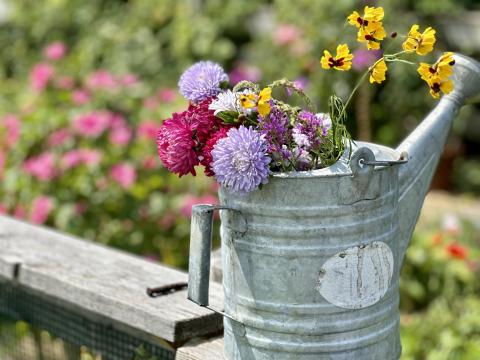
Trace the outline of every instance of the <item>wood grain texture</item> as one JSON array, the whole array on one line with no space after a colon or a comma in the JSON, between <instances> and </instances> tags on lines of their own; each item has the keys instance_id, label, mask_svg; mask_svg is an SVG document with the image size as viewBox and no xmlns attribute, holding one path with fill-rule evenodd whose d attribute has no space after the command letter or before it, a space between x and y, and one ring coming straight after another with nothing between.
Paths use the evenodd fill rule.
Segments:
<instances>
[{"instance_id":1,"label":"wood grain texture","mask_svg":"<svg viewBox=\"0 0 480 360\"><path fill-rule=\"evenodd\" d=\"M210 339L195 339L188 342L183 347L178 349L176 355L176 360L224 360L223 345L223 337L217 337Z\"/></svg>"},{"instance_id":2,"label":"wood grain texture","mask_svg":"<svg viewBox=\"0 0 480 360\"><path fill-rule=\"evenodd\" d=\"M131 327L144 333L162 338L173 343L179 344L195 337L209 335L222 329L222 317L187 300L187 291L183 290L164 296L152 298L146 295L146 288L160 286L178 282L187 281L187 274L181 271L154 263L126 253L72 237L44 228L27 224L10 218L0 216L0 277L13 279L16 264L20 264L16 281L20 285L48 295L68 304L73 304L89 313L105 315L120 325ZM210 291L211 306L219 309L223 307L222 289L220 285L212 283Z\"/></svg>"}]
</instances>

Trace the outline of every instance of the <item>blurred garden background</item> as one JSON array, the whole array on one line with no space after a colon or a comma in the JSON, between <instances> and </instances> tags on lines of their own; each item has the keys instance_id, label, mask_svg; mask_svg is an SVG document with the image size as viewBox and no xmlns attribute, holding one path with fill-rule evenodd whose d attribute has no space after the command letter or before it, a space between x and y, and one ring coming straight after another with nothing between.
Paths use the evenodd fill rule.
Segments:
<instances>
[{"instance_id":1,"label":"blurred garden background","mask_svg":"<svg viewBox=\"0 0 480 360\"><path fill-rule=\"evenodd\" d=\"M192 204L216 202L216 184L202 174L179 178L163 169L156 155L155 133L164 118L188 105L177 93L176 84L181 73L196 60L209 59L219 62L228 71L232 85L243 79L265 83L284 77L297 82L316 102L320 110L327 111L327 96L333 91L344 100L372 60L372 55L356 44L354 32L344 26L347 15L368 5L384 6L386 32L398 32L399 36L388 41L398 48L413 22L437 29L437 51L459 51L480 60L480 3L476 0L388 0L384 1L264 0L0 0L0 213L48 226L177 267L186 268L188 259L189 218ZM429 196L406 259L401 285L403 359L451 359L480 360L480 107L478 103L464 107L456 120L433 185L438 190ZM389 69L386 82L380 86L363 84L349 109L347 126L355 138L395 147L436 104L414 68L404 64L393 64ZM324 49L333 49L339 41L348 43L355 55L354 71L340 74L322 71L319 61Z\"/></svg>"}]
</instances>

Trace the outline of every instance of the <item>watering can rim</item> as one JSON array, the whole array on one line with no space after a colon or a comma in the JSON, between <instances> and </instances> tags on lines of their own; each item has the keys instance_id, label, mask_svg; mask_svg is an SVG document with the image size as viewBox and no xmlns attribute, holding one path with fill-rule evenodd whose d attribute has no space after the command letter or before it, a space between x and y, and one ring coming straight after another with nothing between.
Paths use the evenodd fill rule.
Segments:
<instances>
[{"instance_id":1,"label":"watering can rim","mask_svg":"<svg viewBox=\"0 0 480 360\"><path fill-rule=\"evenodd\" d=\"M357 150L364 148L372 150L376 160L382 160L396 162L403 156L400 152L392 148L383 145L360 141L356 141L352 144L352 148L347 148L337 162L328 167L305 171L273 172L271 177L278 179L294 179L313 178L336 177L352 176L354 174L351 168L351 159ZM380 170L386 167L384 166L376 166L375 170Z\"/></svg>"}]
</instances>

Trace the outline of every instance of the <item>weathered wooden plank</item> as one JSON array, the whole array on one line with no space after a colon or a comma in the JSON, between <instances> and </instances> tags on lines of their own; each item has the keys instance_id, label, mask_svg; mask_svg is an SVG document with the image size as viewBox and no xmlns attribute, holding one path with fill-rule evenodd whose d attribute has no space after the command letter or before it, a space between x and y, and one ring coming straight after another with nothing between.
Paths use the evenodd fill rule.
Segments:
<instances>
[{"instance_id":1,"label":"weathered wooden plank","mask_svg":"<svg viewBox=\"0 0 480 360\"><path fill-rule=\"evenodd\" d=\"M174 343L180 343L195 337L218 332L222 327L222 320L220 316L187 300L187 291L183 290L164 296L152 298L146 295L146 288L187 281L187 274L181 271L154 263L126 253L72 237L44 228L27 224L10 218L0 216L0 276L8 278L13 278L15 264L19 264L17 283L83 309L88 312L109 317L115 322L164 339ZM223 302L221 285L212 283L210 293L212 307L221 309Z\"/></svg>"},{"instance_id":2,"label":"weathered wooden plank","mask_svg":"<svg viewBox=\"0 0 480 360\"><path fill-rule=\"evenodd\" d=\"M181 348L177 349L176 356L176 360L224 360L223 349L223 336L207 339L201 339L201 338L192 340L187 343Z\"/></svg>"}]
</instances>

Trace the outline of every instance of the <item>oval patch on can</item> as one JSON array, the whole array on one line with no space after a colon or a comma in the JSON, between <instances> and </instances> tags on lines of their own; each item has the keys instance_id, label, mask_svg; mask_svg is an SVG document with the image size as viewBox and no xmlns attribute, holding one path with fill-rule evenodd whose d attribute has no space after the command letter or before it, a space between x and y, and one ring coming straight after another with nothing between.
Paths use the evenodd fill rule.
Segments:
<instances>
[{"instance_id":1,"label":"oval patch on can","mask_svg":"<svg viewBox=\"0 0 480 360\"><path fill-rule=\"evenodd\" d=\"M318 286L318 290L323 297L329 302L339 307L350 309L360 309L373 305L383 298L388 289L393 274L394 262L392 251L386 243L382 242L374 242L368 245L352 247L335 255L326 261L319 272Z\"/></svg>"}]
</instances>

